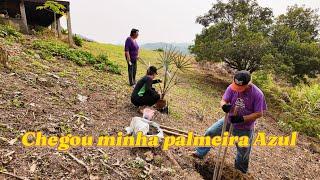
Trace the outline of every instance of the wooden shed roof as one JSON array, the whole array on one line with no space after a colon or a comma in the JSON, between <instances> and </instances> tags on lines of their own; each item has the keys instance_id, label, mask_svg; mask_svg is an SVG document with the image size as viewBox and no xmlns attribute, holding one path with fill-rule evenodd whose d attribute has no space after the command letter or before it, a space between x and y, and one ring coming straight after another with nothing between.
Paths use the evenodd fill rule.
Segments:
<instances>
[{"instance_id":1,"label":"wooden shed roof","mask_svg":"<svg viewBox=\"0 0 320 180\"><path fill-rule=\"evenodd\" d=\"M70 2L66 0L56 0L56 1L65 6L67 7L65 8L69 8ZM49 0L25 0L23 1L28 2L41 3L42 4L46 2L47 1Z\"/></svg>"},{"instance_id":2,"label":"wooden shed roof","mask_svg":"<svg viewBox=\"0 0 320 180\"><path fill-rule=\"evenodd\" d=\"M25 8L27 19L29 25L34 25L47 26L51 25L54 21L54 14L51 12L47 10L36 10L37 6L40 6L44 4L47 0L24 0ZM14 18L16 15L21 14L20 11L19 2L20 4L21 0L1 0L0 3L0 10L4 10L7 11L9 16ZM58 2L66 7L65 11L69 11L70 1L59 0L56 2ZM60 16L62 15L57 15L58 18L62 17Z\"/></svg>"}]
</instances>

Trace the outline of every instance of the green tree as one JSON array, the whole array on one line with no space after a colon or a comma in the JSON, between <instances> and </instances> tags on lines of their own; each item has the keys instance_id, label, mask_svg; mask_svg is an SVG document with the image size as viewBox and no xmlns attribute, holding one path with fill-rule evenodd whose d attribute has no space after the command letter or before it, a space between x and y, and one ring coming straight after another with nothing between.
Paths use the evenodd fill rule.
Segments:
<instances>
[{"instance_id":1,"label":"green tree","mask_svg":"<svg viewBox=\"0 0 320 180\"><path fill-rule=\"evenodd\" d=\"M273 21L273 14L271 10L272 9L260 7L256 0L230 0L226 3L219 1L210 9L208 13L203 16L198 17L196 21L204 26L202 33L196 36L195 45L191 46L190 49L191 53L195 54L197 60L224 61L232 68L240 70L248 70L252 72L260 68L265 55L268 55L271 48L271 44L268 38L270 33Z\"/></svg>"},{"instance_id":2,"label":"green tree","mask_svg":"<svg viewBox=\"0 0 320 180\"><path fill-rule=\"evenodd\" d=\"M55 25L54 29L56 30L54 30L56 33L57 20L56 22L57 18L57 14L62 15L64 14L64 10L67 8L65 6L55 1L48 0L50 1L46 1L43 6L39 6L35 8L38 10L47 10L51 12L53 12L54 16L54 25Z\"/></svg>"},{"instance_id":3,"label":"green tree","mask_svg":"<svg viewBox=\"0 0 320 180\"><path fill-rule=\"evenodd\" d=\"M287 13L285 14L280 15L277 19L277 25L281 25L291 28L289 29L294 29L298 34L301 41L314 41L318 38L319 32L320 19L319 18L318 11L314 9L302 7L296 5L294 6L288 7Z\"/></svg>"},{"instance_id":4,"label":"green tree","mask_svg":"<svg viewBox=\"0 0 320 180\"><path fill-rule=\"evenodd\" d=\"M265 62L267 64L271 64L271 68L275 70L277 74L281 74L295 83L303 81L306 82L308 77L311 78L315 78L320 72L320 57L319 30L320 20L316 10L308 8L293 6L288 8L287 14L283 14L278 17L272 34L271 41L276 50L274 52L274 57Z\"/></svg>"}]
</instances>

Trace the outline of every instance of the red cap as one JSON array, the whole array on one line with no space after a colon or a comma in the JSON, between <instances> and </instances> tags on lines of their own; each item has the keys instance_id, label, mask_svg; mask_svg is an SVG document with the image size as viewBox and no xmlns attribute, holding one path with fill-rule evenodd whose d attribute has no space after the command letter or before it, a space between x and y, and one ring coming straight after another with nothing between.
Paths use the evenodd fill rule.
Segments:
<instances>
[{"instance_id":1,"label":"red cap","mask_svg":"<svg viewBox=\"0 0 320 180\"><path fill-rule=\"evenodd\" d=\"M240 85L237 85L234 81L231 85L231 89L234 91L239 92L244 92L248 86L249 85L238 86Z\"/></svg>"},{"instance_id":2,"label":"red cap","mask_svg":"<svg viewBox=\"0 0 320 180\"><path fill-rule=\"evenodd\" d=\"M239 71L235 74L233 83L231 84L231 88L233 91L240 92L244 92L248 86L248 84L249 84L251 80L251 76L250 72L243 70L244 71Z\"/></svg>"}]
</instances>

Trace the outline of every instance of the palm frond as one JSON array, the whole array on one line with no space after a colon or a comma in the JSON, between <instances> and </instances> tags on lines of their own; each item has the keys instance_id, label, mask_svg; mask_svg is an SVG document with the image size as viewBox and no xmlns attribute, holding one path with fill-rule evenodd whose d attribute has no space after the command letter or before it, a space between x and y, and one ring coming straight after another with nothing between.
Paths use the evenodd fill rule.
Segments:
<instances>
[{"instance_id":1,"label":"palm frond","mask_svg":"<svg viewBox=\"0 0 320 180\"><path fill-rule=\"evenodd\" d=\"M192 57L188 57L187 55L183 55L180 51L176 50L176 48L172 46L169 47L165 47L163 52L160 53L159 56L157 63L161 67L157 70L162 70L163 72L163 82L160 86L160 90L163 98L174 86L175 86L180 83L177 77L179 73L180 72L184 72L189 69L192 68Z\"/></svg>"}]
</instances>

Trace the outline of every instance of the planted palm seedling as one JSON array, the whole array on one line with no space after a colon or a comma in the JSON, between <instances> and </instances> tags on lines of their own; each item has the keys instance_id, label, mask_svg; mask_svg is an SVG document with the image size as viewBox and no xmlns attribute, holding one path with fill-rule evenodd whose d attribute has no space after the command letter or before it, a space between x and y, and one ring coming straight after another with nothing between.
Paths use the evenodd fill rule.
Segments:
<instances>
[{"instance_id":1,"label":"planted palm seedling","mask_svg":"<svg viewBox=\"0 0 320 180\"><path fill-rule=\"evenodd\" d=\"M159 70L161 69L163 73L163 80L161 85L160 83L160 89L161 97L158 103L157 104L157 108L159 109L163 109L167 104L165 100L165 97L172 88L177 85L181 82L178 77L178 74L182 72L182 73L185 72L192 67L191 58L186 55L184 55L172 47L168 47L170 48L165 48L165 50L164 51L160 53L160 58L158 59L158 63L160 66Z\"/></svg>"}]
</instances>

